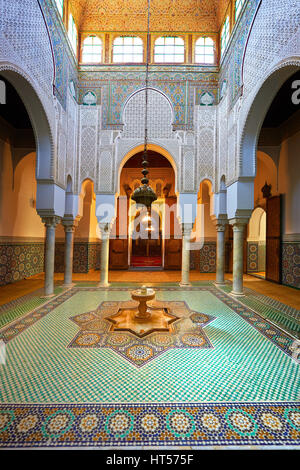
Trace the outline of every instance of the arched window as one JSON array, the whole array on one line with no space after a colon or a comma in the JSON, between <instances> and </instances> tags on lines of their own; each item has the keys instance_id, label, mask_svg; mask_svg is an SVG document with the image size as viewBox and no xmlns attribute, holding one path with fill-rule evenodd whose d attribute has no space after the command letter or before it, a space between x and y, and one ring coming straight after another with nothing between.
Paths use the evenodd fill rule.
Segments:
<instances>
[{"instance_id":1,"label":"arched window","mask_svg":"<svg viewBox=\"0 0 300 470\"><path fill-rule=\"evenodd\" d=\"M143 42L141 38L137 37L117 37L113 43L113 63L139 63L143 62Z\"/></svg>"},{"instance_id":2,"label":"arched window","mask_svg":"<svg viewBox=\"0 0 300 470\"><path fill-rule=\"evenodd\" d=\"M83 43L82 54L82 63L98 63L102 62L102 42L100 38L96 36L91 35L84 39Z\"/></svg>"},{"instance_id":3,"label":"arched window","mask_svg":"<svg viewBox=\"0 0 300 470\"><path fill-rule=\"evenodd\" d=\"M154 52L154 61L158 63L180 63L184 62L184 40L179 37L160 37L155 41Z\"/></svg>"},{"instance_id":4,"label":"arched window","mask_svg":"<svg viewBox=\"0 0 300 470\"><path fill-rule=\"evenodd\" d=\"M223 55L226 49L227 45L229 41L230 34L229 27L229 16L227 16L224 23L221 33L221 55Z\"/></svg>"},{"instance_id":5,"label":"arched window","mask_svg":"<svg viewBox=\"0 0 300 470\"><path fill-rule=\"evenodd\" d=\"M214 64L215 60L214 47L214 42L211 38L207 37L201 37L196 41L195 46L195 62L197 63L210 64Z\"/></svg>"},{"instance_id":6,"label":"arched window","mask_svg":"<svg viewBox=\"0 0 300 470\"><path fill-rule=\"evenodd\" d=\"M245 1L246 0L236 0L235 5L235 20L237 20L241 12L243 5Z\"/></svg>"},{"instance_id":7,"label":"arched window","mask_svg":"<svg viewBox=\"0 0 300 470\"><path fill-rule=\"evenodd\" d=\"M75 54L76 56L77 54L77 45L78 35L77 30L73 16L70 13L69 20L68 35L73 49Z\"/></svg>"},{"instance_id":8,"label":"arched window","mask_svg":"<svg viewBox=\"0 0 300 470\"><path fill-rule=\"evenodd\" d=\"M61 16L62 18L63 16L64 0L55 0L57 7Z\"/></svg>"}]
</instances>

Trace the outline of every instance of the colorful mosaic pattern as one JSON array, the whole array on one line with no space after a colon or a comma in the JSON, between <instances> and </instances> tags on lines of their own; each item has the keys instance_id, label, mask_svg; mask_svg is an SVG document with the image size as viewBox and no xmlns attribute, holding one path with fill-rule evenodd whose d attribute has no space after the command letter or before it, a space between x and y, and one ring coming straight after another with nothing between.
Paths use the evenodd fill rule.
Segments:
<instances>
[{"instance_id":1,"label":"colorful mosaic pattern","mask_svg":"<svg viewBox=\"0 0 300 470\"><path fill-rule=\"evenodd\" d=\"M155 332L144 338L139 338L129 332L110 332L111 323L105 317L115 315L122 308L133 308L137 304L131 301L121 302L109 302L102 302L96 310L81 314L70 318L80 327L80 331L72 341L69 347L82 348L110 348L126 360L127 360L137 367L141 367L171 349L184 348L202 349L213 347L202 328L214 320L213 316L203 314L199 312L192 311L185 302L155 302L155 308L167 308L169 312L179 318L176 322L172 324L175 333Z\"/></svg>"},{"instance_id":2,"label":"colorful mosaic pattern","mask_svg":"<svg viewBox=\"0 0 300 470\"><path fill-rule=\"evenodd\" d=\"M74 288L2 329L0 333L6 344L7 361L4 367L0 365L1 382L0 403L91 403L165 402L182 403L217 402L298 401L300 394L300 374L299 365L292 357L292 338L272 326L272 330L276 333L273 338L268 337L267 321L226 294L211 286L201 286L183 290L176 286L157 289L156 299L163 302L182 302L188 299L189 308L204 315L215 316L215 320L204 327L205 332L214 348L172 348L138 368L111 348L84 347L67 348L78 332L78 326L69 318L96 310L101 302L127 301L131 298L127 287L116 287L107 289L87 288ZM197 324L204 319L198 313L192 317ZM139 354L139 350L133 350L132 354ZM287 341L283 346L281 340Z\"/></svg>"},{"instance_id":3,"label":"colorful mosaic pattern","mask_svg":"<svg viewBox=\"0 0 300 470\"><path fill-rule=\"evenodd\" d=\"M247 270L249 273L252 272L257 272L259 271L258 262L258 255L259 257L258 248L258 243L256 242L249 242L247 245L248 252L247 263Z\"/></svg>"},{"instance_id":4,"label":"colorful mosaic pattern","mask_svg":"<svg viewBox=\"0 0 300 470\"><path fill-rule=\"evenodd\" d=\"M289 286L295 287L299 289L300 287L300 243L283 243L282 250L282 283Z\"/></svg>"},{"instance_id":5,"label":"colorful mosaic pattern","mask_svg":"<svg viewBox=\"0 0 300 470\"><path fill-rule=\"evenodd\" d=\"M163 404L85 405L0 405L0 447L46 447L143 446L164 445L175 446L246 445L300 445L300 407L292 403L238 404L233 403L181 404L177 405L167 403Z\"/></svg>"},{"instance_id":6,"label":"colorful mosaic pattern","mask_svg":"<svg viewBox=\"0 0 300 470\"><path fill-rule=\"evenodd\" d=\"M51 0L40 0L40 3L43 9L51 37L51 41L53 49L55 64L55 86L54 91L56 96L64 109L66 109L67 95L67 91L70 81L73 81L76 89L78 80L77 64L74 59L69 46L68 41L65 35L66 33L58 14L56 11Z\"/></svg>"},{"instance_id":7,"label":"colorful mosaic pattern","mask_svg":"<svg viewBox=\"0 0 300 470\"><path fill-rule=\"evenodd\" d=\"M75 241L74 244L73 273L88 273L90 270L99 269L100 263L100 255L101 243L93 242L81 242ZM64 272L64 254L65 246L63 242L57 242L55 246L55 272L59 273Z\"/></svg>"},{"instance_id":8,"label":"colorful mosaic pattern","mask_svg":"<svg viewBox=\"0 0 300 470\"><path fill-rule=\"evenodd\" d=\"M21 280L27 277L43 272L44 268L44 243L25 243L19 244L13 243L15 244L0 244L0 285L3 285Z\"/></svg>"},{"instance_id":9,"label":"colorful mosaic pattern","mask_svg":"<svg viewBox=\"0 0 300 470\"><path fill-rule=\"evenodd\" d=\"M97 94L98 102L102 102L102 110L103 128L113 128L122 124L122 115L124 105L131 94L137 91L145 86L145 75L144 68L139 66L129 67L108 66L87 67L81 66L79 73L80 81L79 100L80 104L85 93L90 90ZM216 96L218 95L218 73L207 70L205 73L199 66L197 72L195 67L172 67L151 65L150 70L150 77L149 86L153 87L160 90L167 95L173 105L174 113L174 129L187 128L193 129L193 112L195 101L195 86L200 86L202 91L208 91Z\"/></svg>"}]
</instances>

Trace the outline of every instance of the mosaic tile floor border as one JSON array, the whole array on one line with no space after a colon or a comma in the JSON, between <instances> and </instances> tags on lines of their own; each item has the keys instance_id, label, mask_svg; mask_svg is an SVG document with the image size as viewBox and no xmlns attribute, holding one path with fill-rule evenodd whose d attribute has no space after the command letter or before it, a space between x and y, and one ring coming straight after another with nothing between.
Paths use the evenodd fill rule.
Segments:
<instances>
[{"instance_id":1,"label":"mosaic tile floor border","mask_svg":"<svg viewBox=\"0 0 300 470\"><path fill-rule=\"evenodd\" d=\"M284 402L282 403L242 403L238 405L234 403L176 404L166 403L162 404L90 405L77 404L55 405L0 405L0 448L58 447L167 446L210 446L214 445L233 446L291 445L300 446L300 409L299 404Z\"/></svg>"},{"instance_id":2,"label":"mosaic tile floor border","mask_svg":"<svg viewBox=\"0 0 300 470\"><path fill-rule=\"evenodd\" d=\"M30 313L34 309L50 301L42 297L44 294L44 289L42 288L18 298L0 306L0 328L1 328L24 315ZM57 296L61 294L64 290L62 286L57 285L54 290L54 295Z\"/></svg>"},{"instance_id":3,"label":"mosaic tile floor border","mask_svg":"<svg viewBox=\"0 0 300 470\"><path fill-rule=\"evenodd\" d=\"M259 314L238 301L223 290L219 289L214 286L200 287L187 287L185 288L175 287L158 287L154 289L157 291L187 291L207 291L213 294L265 337L278 347L282 351L289 356L293 358L294 350L294 338L284 331L277 327ZM0 338L6 343L20 334L40 319L69 299L75 294L82 290L86 292L105 291L105 290L114 291L128 291L128 287L91 288L85 287L73 287L72 289L65 291L46 304L36 309L11 323L6 327L0 329Z\"/></svg>"}]
</instances>

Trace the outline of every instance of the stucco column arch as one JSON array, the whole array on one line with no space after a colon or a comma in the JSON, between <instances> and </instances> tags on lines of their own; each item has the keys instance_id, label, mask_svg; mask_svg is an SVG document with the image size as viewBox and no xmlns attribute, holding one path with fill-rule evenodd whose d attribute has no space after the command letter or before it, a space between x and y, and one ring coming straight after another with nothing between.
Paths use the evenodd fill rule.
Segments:
<instances>
[{"instance_id":1,"label":"stucco column arch","mask_svg":"<svg viewBox=\"0 0 300 470\"><path fill-rule=\"evenodd\" d=\"M255 177L256 171L256 157L258 138L266 115L276 95L284 83L296 72L300 69L300 58L286 59L275 66L259 84L253 93L246 98L241 110L241 117L246 116L242 122L240 140L238 161L239 171L238 170L239 177ZM291 100L293 91L291 90Z\"/></svg>"},{"instance_id":2,"label":"stucco column arch","mask_svg":"<svg viewBox=\"0 0 300 470\"><path fill-rule=\"evenodd\" d=\"M169 151L163 147L157 144L153 143L149 143L147 146L148 150L151 150L161 154L163 156L170 162L174 171L175 177L175 193L177 194L178 183L179 175L178 176L179 171L175 159ZM142 143L136 146L135 146L126 153L123 157L120 162L117 162L118 170L116 177L117 181L115 182L117 195L121 194L120 193L120 179L122 170L127 161L135 155L140 152L144 151L144 143ZM151 166L151 160L148 165ZM142 166L141 169L142 171Z\"/></svg>"},{"instance_id":3,"label":"stucco column arch","mask_svg":"<svg viewBox=\"0 0 300 470\"><path fill-rule=\"evenodd\" d=\"M53 180L54 176L54 137L55 133L52 127L52 120L49 116L50 110L54 113L54 108L49 100L41 96L44 94L39 90L37 85L33 81L23 70L13 64L5 63L0 63L0 78L3 77L14 87L24 103L32 124L35 137L37 158L36 173L37 179L48 180Z\"/></svg>"}]
</instances>

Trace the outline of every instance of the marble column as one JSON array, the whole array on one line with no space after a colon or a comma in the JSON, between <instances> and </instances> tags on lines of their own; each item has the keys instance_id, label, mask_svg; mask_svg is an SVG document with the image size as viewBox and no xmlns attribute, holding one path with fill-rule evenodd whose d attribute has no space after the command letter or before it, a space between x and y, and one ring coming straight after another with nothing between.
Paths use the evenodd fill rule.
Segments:
<instances>
[{"instance_id":1,"label":"marble column","mask_svg":"<svg viewBox=\"0 0 300 470\"><path fill-rule=\"evenodd\" d=\"M219 285L223 285L225 282L225 276L224 278L225 272L225 237L226 223L217 221L216 225L217 235L217 242L216 265L216 284Z\"/></svg>"},{"instance_id":2,"label":"marble column","mask_svg":"<svg viewBox=\"0 0 300 470\"><path fill-rule=\"evenodd\" d=\"M190 278L189 280L190 272L190 241L192 229L192 225L188 224L182 224L182 262L181 279L180 286L183 287L190 286Z\"/></svg>"},{"instance_id":3,"label":"marble column","mask_svg":"<svg viewBox=\"0 0 300 470\"><path fill-rule=\"evenodd\" d=\"M57 225L60 221L60 217L54 216L50 216L48 217L43 217L42 220L45 225L46 229L46 234L45 257L45 278L44 293L45 297L50 297L54 295L54 273L55 251L55 230Z\"/></svg>"},{"instance_id":4,"label":"marble column","mask_svg":"<svg viewBox=\"0 0 300 470\"><path fill-rule=\"evenodd\" d=\"M72 286L73 260L74 241L74 237L75 225L73 220L63 219L62 223L64 227L65 233L65 256L64 261L65 259L64 276L64 287L67 288Z\"/></svg>"},{"instance_id":5,"label":"marble column","mask_svg":"<svg viewBox=\"0 0 300 470\"><path fill-rule=\"evenodd\" d=\"M101 249L100 272L100 283L99 281L98 287L108 287L109 285L108 281L109 261L109 244L110 230L111 228L109 224L99 224L99 226L101 233Z\"/></svg>"},{"instance_id":6,"label":"marble column","mask_svg":"<svg viewBox=\"0 0 300 470\"><path fill-rule=\"evenodd\" d=\"M244 233L247 222L239 221L237 220L232 223L233 227L233 289L231 294L236 296L240 296L244 295L243 290L243 282L244 260Z\"/></svg>"}]
</instances>

